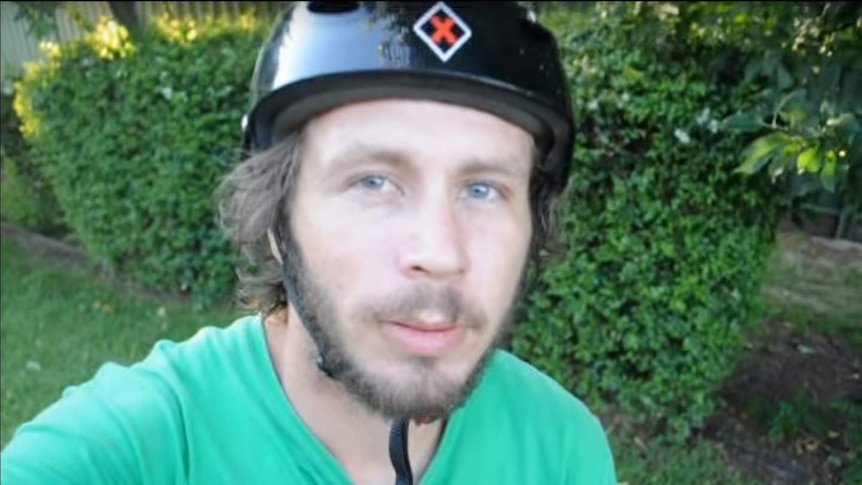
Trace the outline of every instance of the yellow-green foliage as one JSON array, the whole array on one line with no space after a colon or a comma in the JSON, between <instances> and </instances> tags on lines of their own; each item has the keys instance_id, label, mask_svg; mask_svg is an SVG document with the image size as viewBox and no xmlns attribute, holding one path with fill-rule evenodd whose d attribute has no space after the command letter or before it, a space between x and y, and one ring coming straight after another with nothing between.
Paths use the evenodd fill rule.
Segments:
<instances>
[{"instance_id":1,"label":"yellow-green foliage","mask_svg":"<svg viewBox=\"0 0 862 485\"><path fill-rule=\"evenodd\" d=\"M28 66L16 89L15 108L22 120L22 133L32 145L37 166L51 184L69 223L90 255L147 284L169 291L183 290L207 301L231 291L233 278L230 249L215 225L212 193L222 175L239 157L241 116L247 107L249 82L258 48L272 21L261 21L249 16L238 20L214 19L202 22L164 18L152 22L133 40L121 25L102 19L84 39L64 45L45 44L46 61Z\"/></svg>"}]
</instances>

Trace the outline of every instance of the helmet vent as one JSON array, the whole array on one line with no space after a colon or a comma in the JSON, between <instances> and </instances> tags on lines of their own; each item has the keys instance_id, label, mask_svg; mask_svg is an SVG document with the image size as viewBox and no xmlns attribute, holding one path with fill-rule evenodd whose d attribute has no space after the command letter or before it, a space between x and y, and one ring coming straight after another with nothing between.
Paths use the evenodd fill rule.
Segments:
<instances>
[{"instance_id":1,"label":"helmet vent","mask_svg":"<svg viewBox=\"0 0 862 485\"><path fill-rule=\"evenodd\" d=\"M319 1L315 2L309 2L307 8L311 13L328 14L337 14L351 12L359 8L359 2L328 2Z\"/></svg>"}]
</instances>

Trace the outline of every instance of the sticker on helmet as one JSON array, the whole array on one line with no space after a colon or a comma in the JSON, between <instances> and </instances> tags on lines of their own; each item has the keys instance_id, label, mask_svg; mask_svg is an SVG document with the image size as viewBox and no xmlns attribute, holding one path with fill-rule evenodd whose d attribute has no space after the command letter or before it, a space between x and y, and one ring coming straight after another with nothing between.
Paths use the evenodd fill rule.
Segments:
<instances>
[{"instance_id":1,"label":"sticker on helmet","mask_svg":"<svg viewBox=\"0 0 862 485\"><path fill-rule=\"evenodd\" d=\"M449 7L443 2L438 2L423 15L413 26L414 31L443 62L447 61L468 41L472 34L468 25Z\"/></svg>"}]
</instances>

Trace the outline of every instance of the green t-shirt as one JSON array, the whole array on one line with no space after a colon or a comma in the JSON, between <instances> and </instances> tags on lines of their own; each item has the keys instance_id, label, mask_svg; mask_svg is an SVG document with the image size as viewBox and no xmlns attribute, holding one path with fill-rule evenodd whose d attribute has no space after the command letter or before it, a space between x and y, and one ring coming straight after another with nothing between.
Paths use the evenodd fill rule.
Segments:
<instances>
[{"instance_id":1,"label":"green t-shirt","mask_svg":"<svg viewBox=\"0 0 862 485\"><path fill-rule=\"evenodd\" d=\"M106 363L89 382L67 389L60 400L20 427L2 453L2 480L3 485L31 484L203 484L207 485L236 484L319 484L334 485L351 483L343 468L299 418L284 395L268 355L263 326L260 317L244 317L226 328L205 328L183 343L160 341L146 359L130 367ZM478 387L467 402L450 417L438 449L420 485L465 484L523 485L574 484L604 485L616 483L612 454L600 423L581 402L548 377L506 351L497 351Z\"/></svg>"}]
</instances>

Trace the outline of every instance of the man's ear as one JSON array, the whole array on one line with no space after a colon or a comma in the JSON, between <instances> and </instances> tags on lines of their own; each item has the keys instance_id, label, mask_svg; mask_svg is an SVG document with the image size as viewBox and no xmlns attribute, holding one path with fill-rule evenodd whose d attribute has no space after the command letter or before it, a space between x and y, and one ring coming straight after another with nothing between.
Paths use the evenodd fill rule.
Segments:
<instances>
[{"instance_id":1,"label":"man's ear","mask_svg":"<svg viewBox=\"0 0 862 485\"><path fill-rule=\"evenodd\" d=\"M272 254L279 263L283 265L284 264L281 257L281 254L278 248L278 245L274 236L271 229L267 229L267 236L269 241L270 249Z\"/></svg>"}]
</instances>

